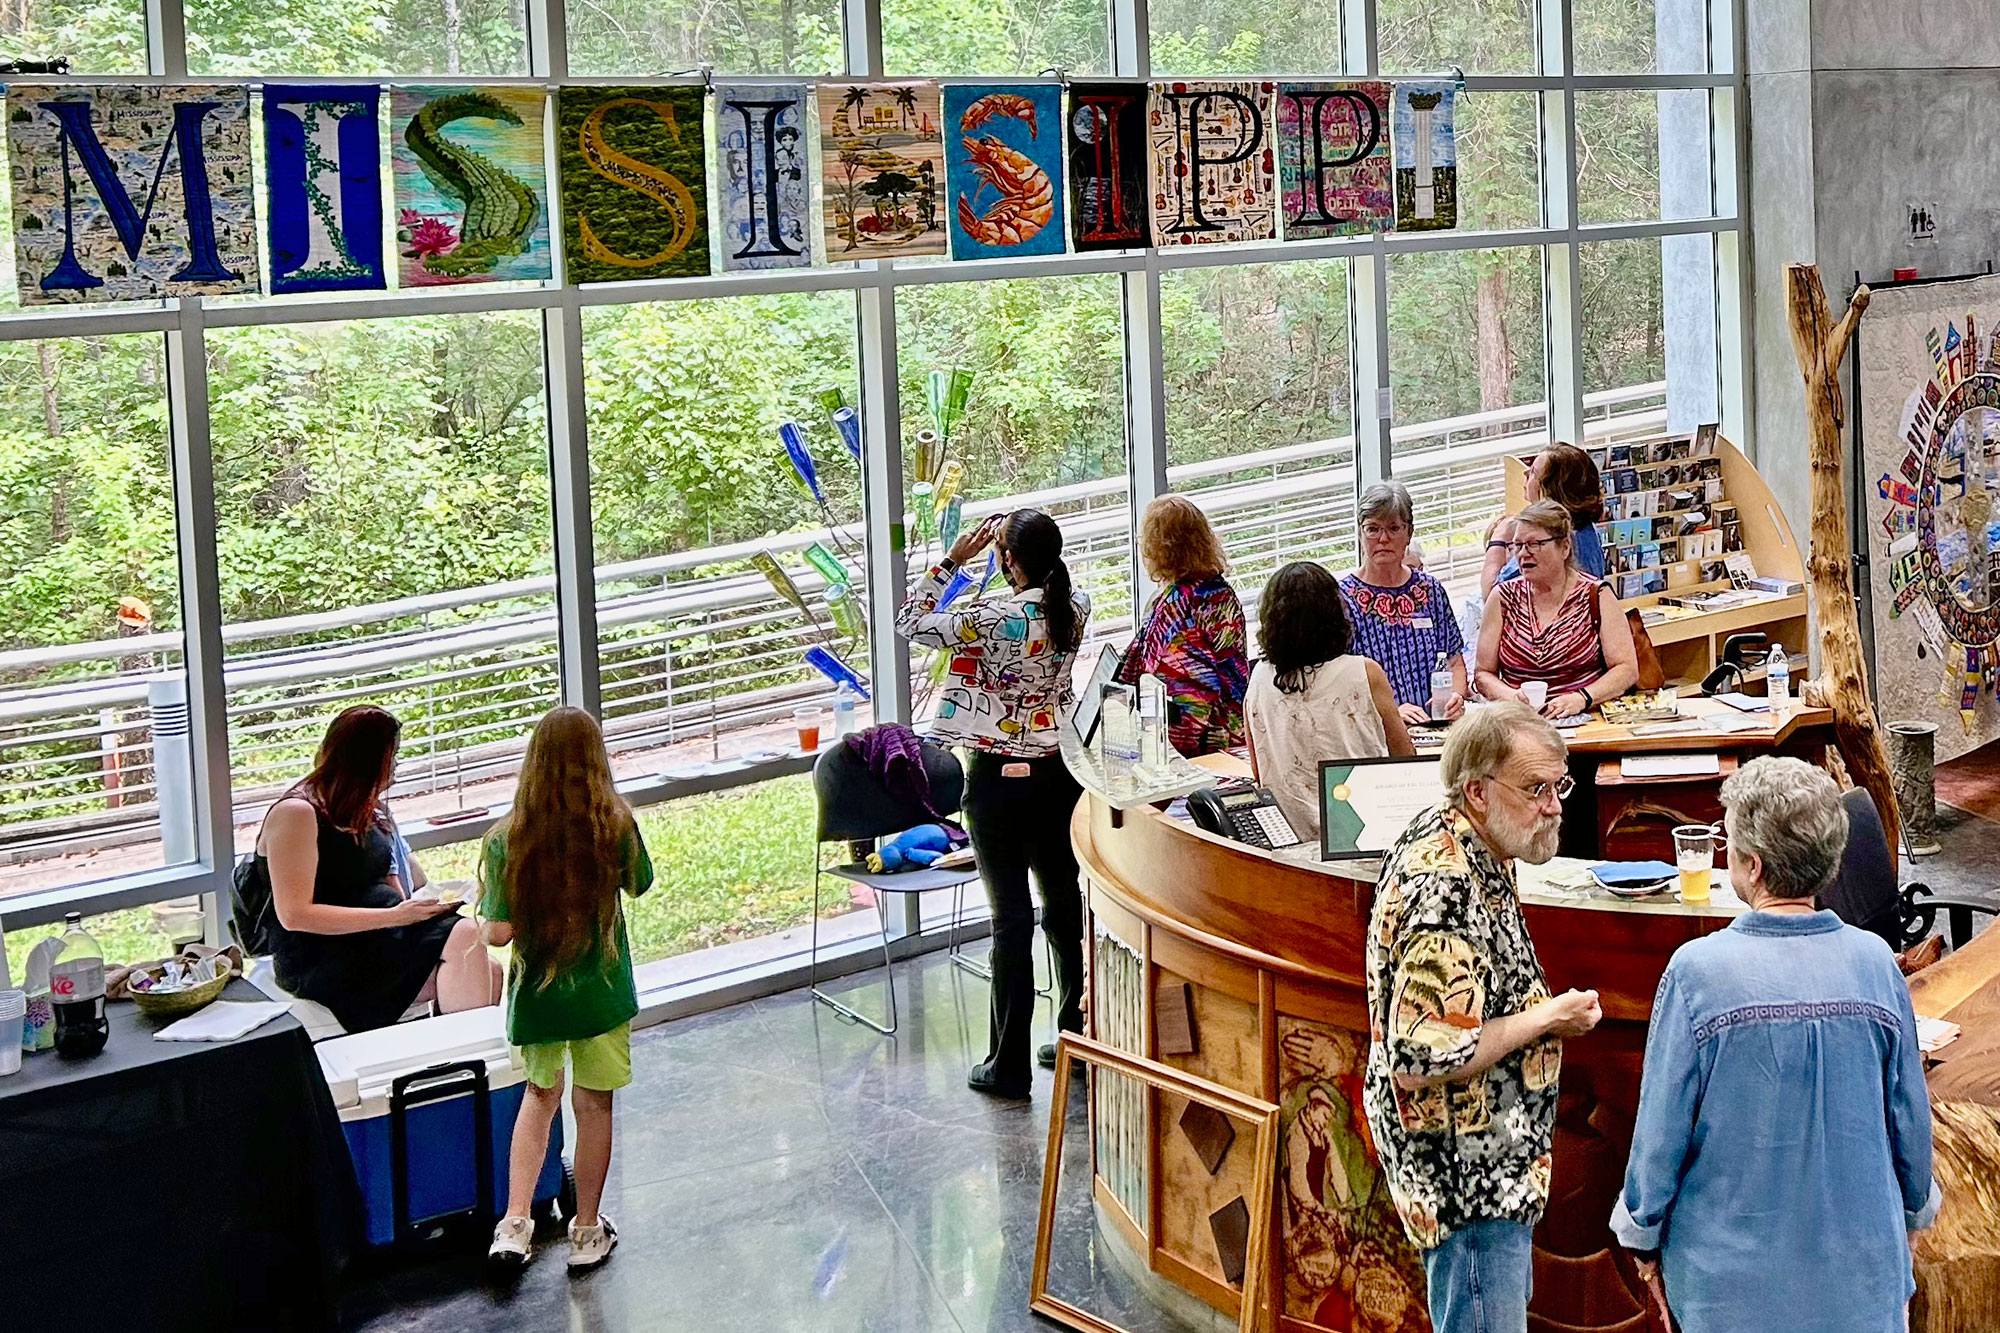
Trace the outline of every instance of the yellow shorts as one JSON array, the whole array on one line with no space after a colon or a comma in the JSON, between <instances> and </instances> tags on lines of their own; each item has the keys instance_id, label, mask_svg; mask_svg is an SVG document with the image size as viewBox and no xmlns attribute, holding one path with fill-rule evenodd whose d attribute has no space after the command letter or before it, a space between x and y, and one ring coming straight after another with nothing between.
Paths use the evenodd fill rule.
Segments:
<instances>
[{"instance_id":1,"label":"yellow shorts","mask_svg":"<svg viewBox=\"0 0 2000 1333\"><path fill-rule=\"evenodd\" d=\"M611 1092L631 1083L630 1022L590 1038L528 1045L520 1048L527 1079L539 1088L551 1089L561 1085L566 1051L574 1085L587 1090Z\"/></svg>"}]
</instances>

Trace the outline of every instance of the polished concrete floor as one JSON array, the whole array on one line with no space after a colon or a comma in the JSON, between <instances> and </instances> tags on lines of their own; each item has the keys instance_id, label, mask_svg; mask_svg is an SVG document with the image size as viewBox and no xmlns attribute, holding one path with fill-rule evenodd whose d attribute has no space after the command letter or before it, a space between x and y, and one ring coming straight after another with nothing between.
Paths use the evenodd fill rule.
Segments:
<instances>
[{"instance_id":1,"label":"polished concrete floor","mask_svg":"<svg viewBox=\"0 0 2000 1333\"><path fill-rule=\"evenodd\" d=\"M634 1038L635 1083L618 1098L616 1144L605 1208L620 1225L620 1247L601 1271L571 1279L564 1270L565 1242L545 1243L517 1284L493 1287L475 1257L399 1267L355 1283L344 1311L350 1327L372 1330L644 1330L981 1333L1054 1327L1027 1312L1027 1298L1051 1102L1051 1075L1038 1070L1032 1103L996 1103L966 1089L963 1076L987 1047L987 984L954 968L939 954L897 965L902 1028L894 1039L848 1024L800 991L641 1031ZM1050 1289L1137 1332L1175 1329L1151 1308L1092 1235L1078 1082L1062 1198ZM881 999L880 972L842 982L858 1007Z\"/></svg>"}]
</instances>

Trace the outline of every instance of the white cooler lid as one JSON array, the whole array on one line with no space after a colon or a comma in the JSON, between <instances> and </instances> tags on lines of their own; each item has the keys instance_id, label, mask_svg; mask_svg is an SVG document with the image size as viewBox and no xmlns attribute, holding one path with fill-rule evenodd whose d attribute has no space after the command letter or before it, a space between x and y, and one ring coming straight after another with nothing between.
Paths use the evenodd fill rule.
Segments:
<instances>
[{"instance_id":1,"label":"white cooler lid","mask_svg":"<svg viewBox=\"0 0 2000 1333\"><path fill-rule=\"evenodd\" d=\"M394 1079L433 1065L484 1058L488 1065L489 1087L506 1087L518 1080L520 1065L505 1036L503 1008L493 1006L409 1022L323 1041L314 1048L342 1119L383 1112ZM364 1105L380 1101L381 1107Z\"/></svg>"}]
</instances>

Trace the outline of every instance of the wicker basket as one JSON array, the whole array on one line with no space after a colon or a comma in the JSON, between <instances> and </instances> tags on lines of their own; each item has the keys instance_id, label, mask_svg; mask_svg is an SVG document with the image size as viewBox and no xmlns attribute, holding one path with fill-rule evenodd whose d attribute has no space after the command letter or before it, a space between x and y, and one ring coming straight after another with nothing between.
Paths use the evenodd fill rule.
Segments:
<instances>
[{"instance_id":1,"label":"wicker basket","mask_svg":"<svg viewBox=\"0 0 2000 1333\"><path fill-rule=\"evenodd\" d=\"M179 1018L197 1011L216 999L231 979L231 973L227 970L212 980L190 988L158 994L137 990L129 992L141 1013L154 1018ZM145 973L158 981L165 975L162 967L147 968Z\"/></svg>"}]
</instances>

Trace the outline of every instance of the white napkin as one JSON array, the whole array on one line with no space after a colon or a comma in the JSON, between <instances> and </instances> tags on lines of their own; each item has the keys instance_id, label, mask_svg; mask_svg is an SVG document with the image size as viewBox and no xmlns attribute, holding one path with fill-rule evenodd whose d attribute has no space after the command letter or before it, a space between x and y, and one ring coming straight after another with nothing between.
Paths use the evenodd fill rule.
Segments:
<instances>
[{"instance_id":1,"label":"white napkin","mask_svg":"<svg viewBox=\"0 0 2000 1333\"><path fill-rule=\"evenodd\" d=\"M288 1005L272 1001L236 1002L218 1000L155 1033L153 1039L165 1041L229 1041L240 1037L287 1012Z\"/></svg>"}]
</instances>

